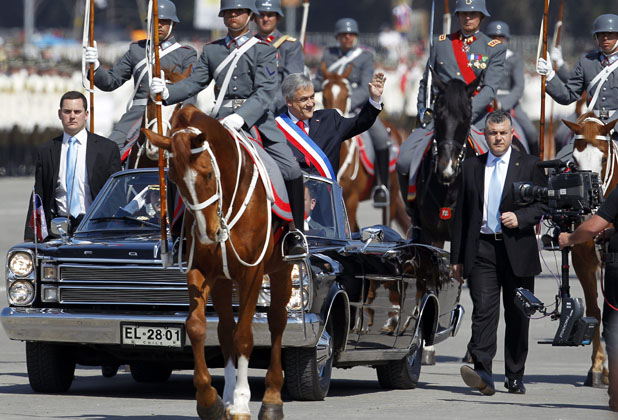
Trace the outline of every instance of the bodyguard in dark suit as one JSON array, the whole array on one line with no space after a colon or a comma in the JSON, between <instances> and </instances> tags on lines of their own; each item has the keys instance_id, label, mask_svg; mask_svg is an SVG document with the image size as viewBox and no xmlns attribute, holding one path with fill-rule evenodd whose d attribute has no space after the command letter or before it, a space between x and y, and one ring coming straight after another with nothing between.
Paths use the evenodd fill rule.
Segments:
<instances>
[{"instance_id":1,"label":"bodyguard in dark suit","mask_svg":"<svg viewBox=\"0 0 618 420\"><path fill-rule=\"evenodd\" d=\"M463 182L459 192L452 235L451 259L455 277L461 281L462 275L467 278L473 303L472 324L472 335L468 348L474 362L474 369L468 366L461 366L461 376L466 384L486 395L493 395L495 391L492 375L492 361L496 353L497 332L500 312L500 290L502 289L505 323L505 386L510 393L525 394L523 379L525 363L527 357L529 320L514 304L515 288L522 287L533 291L535 275L541 272L534 228L547 208L541 203L521 204L516 202L512 186L514 182L527 181L539 185L546 185L546 178L542 169L537 166L538 158L521 154L511 148L513 132L511 117L507 112L500 110L490 114L486 120L485 133L490 153L464 160Z\"/></svg>"},{"instance_id":2,"label":"bodyguard in dark suit","mask_svg":"<svg viewBox=\"0 0 618 420\"><path fill-rule=\"evenodd\" d=\"M310 155L302 151L304 144L298 145L303 139L290 137L289 124L296 124L323 152L332 168L335 177L339 168L340 152L342 142L365 131L374 124L382 108L381 98L385 79L383 73L376 73L368 86L370 95L369 99L363 106L357 115L346 119L336 109L314 110L315 106L314 89L311 79L303 73L296 73L288 76L282 84L282 92L287 104L287 112L277 118L277 123L284 133L301 167L307 170L315 169L318 163L310 161ZM320 170L318 166L318 172L325 176Z\"/></svg>"},{"instance_id":3,"label":"bodyguard in dark suit","mask_svg":"<svg viewBox=\"0 0 618 420\"><path fill-rule=\"evenodd\" d=\"M35 175L35 193L41 197L48 229L51 219L58 216L68 216L72 221L72 228L76 227L96 196L110 176L121 169L119 151L115 143L105 138L89 132L84 128L88 117L88 108L85 96L77 91L69 91L62 96L58 113L63 126L64 133L39 147L37 157ZM33 228L29 226L32 209L32 199L30 203L24 236L24 240L34 240Z\"/></svg>"}]
</instances>

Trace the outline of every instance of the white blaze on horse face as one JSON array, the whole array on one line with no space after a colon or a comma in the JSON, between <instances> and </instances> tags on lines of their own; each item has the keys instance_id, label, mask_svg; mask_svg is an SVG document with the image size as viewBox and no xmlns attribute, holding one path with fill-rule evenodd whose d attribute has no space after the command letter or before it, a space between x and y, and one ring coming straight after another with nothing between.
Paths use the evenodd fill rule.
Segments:
<instances>
[{"instance_id":1,"label":"white blaze on horse face","mask_svg":"<svg viewBox=\"0 0 618 420\"><path fill-rule=\"evenodd\" d=\"M585 149L581 152L575 147L573 151L573 156L579 166L581 170L588 170L602 174L602 160L604 156L603 152L601 150L590 144L587 144Z\"/></svg>"},{"instance_id":2,"label":"white blaze on horse face","mask_svg":"<svg viewBox=\"0 0 618 420\"><path fill-rule=\"evenodd\" d=\"M234 392L234 405L230 412L232 415L239 414L250 414L249 403L251 394L248 382L248 368L249 360L244 356L240 356L238 359L237 379L236 388Z\"/></svg>"},{"instance_id":3,"label":"white blaze on horse face","mask_svg":"<svg viewBox=\"0 0 618 420\"><path fill-rule=\"evenodd\" d=\"M450 178L454 176L456 172L454 168L453 161L452 159L449 159L449 162L446 168L444 169L443 173L443 177L446 178Z\"/></svg>"},{"instance_id":4,"label":"white blaze on horse face","mask_svg":"<svg viewBox=\"0 0 618 420\"><path fill-rule=\"evenodd\" d=\"M216 243L208 237L207 226L206 220L202 211L194 211L194 216L198 226L198 240L203 244L207 245ZM184 182L186 187L189 191L191 198L192 203L195 205L200 202L197 196L195 187L197 178L197 171L191 168L188 168L183 177Z\"/></svg>"},{"instance_id":5,"label":"white blaze on horse face","mask_svg":"<svg viewBox=\"0 0 618 420\"><path fill-rule=\"evenodd\" d=\"M234 400L234 392L236 385L236 376L235 367L231 357L225 367L224 372L225 384L223 394L223 400L226 408L233 406Z\"/></svg>"}]
</instances>

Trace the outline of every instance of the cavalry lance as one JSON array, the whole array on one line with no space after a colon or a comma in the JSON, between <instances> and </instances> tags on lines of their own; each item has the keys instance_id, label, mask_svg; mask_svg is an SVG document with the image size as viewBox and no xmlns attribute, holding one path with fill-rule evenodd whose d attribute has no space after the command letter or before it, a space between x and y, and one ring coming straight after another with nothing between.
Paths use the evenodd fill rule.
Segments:
<instances>
[{"instance_id":1,"label":"cavalry lance","mask_svg":"<svg viewBox=\"0 0 618 420\"><path fill-rule=\"evenodd\" d=\"M559 5L558 20L555 27L553 36L552 45L552 49L558 48L560 46L561 30L563 23L563 16L564 0L561 0ZM553 151L555 155L555 140L553 136L554 110L554 103L552 100L550 108L550 121L548 129L548 135L550 142L553 142ZM557 63L555 67L554 65L554 69L557 73L558 70ZM553 155L548 158L553 158Z\"/></svg>"},{"instance_id":2,"label":"cavalry lance","mask_svg":"<svg viewBox=\"0 0 618 420\"><path fill-rule=\"evenodd\" d=\"M308 18L309 7L310 5L309 0L304 0L303 3L303 13L300 34L300 41L303 49L303 53L305 52L306 46L306 33Z\"/></svg>"},{"instance_id":3,"label":"cavalry lance","mask_svg":"<svg viewBox=\"0 0 618 420\"><path fill-rule=\"evenodd\" d=\"M451 30L451 15L449 9L449 0L445 0L445 11L443 15L443 29L442 33L445 34L450 34Z\"/></svg>"},{"instance_id":4,"label":"cavalry lance","mask_svg":"<svg viewBox=\"0 0 618 420\"><path fill-rule=\"evenodd\" d=\"M541 106L539 138L539 143L540 159L544 161L544 152L545 110L546 89L545 85L546 81L546 76L542 74L541 79ZM547 24L549 4L549 0L544 0L544 14L542 26L542 50L540 56L546 58L547 56Z\"/></svg>"},{"instance_id":5,"label":"cavalry lance","mask_svg":"<svg viewBox=\"0 0 618 420\"><path fill-rule=\"evenodd\" d=\"M428 61L428 65L425 71L427 72L427 76L425 88L425 112L430 109L431 104L432 84L432 74L429 68L429 59ZM434 23L435 11L435 0L432 0L432 5L430 19L429 47L430 55L431 57L431 51L433 47ZM419 115L419 123L423 128L425 125L423 122L425 115Z\"/></svg>"},{"instance_id":6,"label":"cavalry lance","mask_svg":"<svg viewBox=\"0 0 618 420\"><path fill-rule=\"evenodd\" d=\"M86 49L86 39L88 36L88 47L94 47L94 0L85 0L83 33L82 42L82 47ZM94 63L90 63L88 72L89 76L89 88L86 87L84 78L86 75L85 61L82 57L82 86L90 93L90 132L94 132Z\"/></svg>"},{"instance_id":7,"label":"cavalry lance","mask_svg":"<svg viewBox=\"0 0 618 420\"><path fill-rule=\"evenodd\" d=\"M159 148L158 153L158 159L161 211L161 258L164 268L168 267L171 259L169 255L167 240L167 223L166 225L167 213L166 186L165 179L165 160L163 150ZM154 58L154 74L159 76L161 73L159 54L159 36L158 29L159 25L158 10L158 0L152 0L152 38L148 41L153 42ZM161 93L157 93L155 99L157 123L157 133L163 135L161 102L162 100Z\"/></svg>"}]
</instances>

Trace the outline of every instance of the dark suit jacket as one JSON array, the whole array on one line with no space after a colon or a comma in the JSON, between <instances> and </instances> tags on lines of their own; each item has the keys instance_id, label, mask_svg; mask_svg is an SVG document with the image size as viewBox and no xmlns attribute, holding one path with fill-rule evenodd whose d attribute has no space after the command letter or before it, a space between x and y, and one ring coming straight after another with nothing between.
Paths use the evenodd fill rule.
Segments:
<instances>
[{"instance_id":1,"label":"dark suit jacket","mask_svg":"<svg viewBox=\"0 0 618 420\"><path fill-rule=\"evenodd\" d=\"M345 118L337 111L333 109L317 110L309 122L309 136L324 152L328 158L335 172L339 170L340 152L342 142L354 136L362 133L368 130L374 123L381 111L376 108L367 101L360 111L356 116L349 118ZM289 143L295 156L303 168L306 168L304 156L297 148Z\"/></svg>"},{"instance_id":2,"label":"dark suit jacket","mask_svg":"<svg viewBox=\"0 0 618 420\"><path fill-rule=\"evenodd\" d=\"M517 277L533 276L541 272L534 227L539 221L542 215L547 212L547 205L537 202L525 205L515 203L512 183L520 181L527 181L539 185L546 186L547 180L543 170L536 165L539 159L534 156L521 154L515 150L512 150L499 209L502 213L511 211L517 215L519 227L514 229L502 227L504 243L513 272ZM474 264L478 251L483 213L484 175L488 154L480 155L464 160L462 185L459 190L452 233L451 252L451 263L464 263L463 276L468 277Z\"/></svg>"},{"instance_id":3,"label":"dark suit jacket","mask_svg":"<svg viewBox=\"0 0 618 420\"><path fill-rule=\"evenodd\" d=\"M50 222L52 218L58 216L55 199L55 191L58 179L63 135L43 144L38 148L35 175L35 191L41 198L49 231ZM116 143L104 137L88 132L87 138L86 165L89 185L91 194L94 199L110 176L121 169L120 155ZM24 236L24 240L34 240L33 230L29 225L32 209L32 198L31 196Z\"/></svg>"}]
</instances>

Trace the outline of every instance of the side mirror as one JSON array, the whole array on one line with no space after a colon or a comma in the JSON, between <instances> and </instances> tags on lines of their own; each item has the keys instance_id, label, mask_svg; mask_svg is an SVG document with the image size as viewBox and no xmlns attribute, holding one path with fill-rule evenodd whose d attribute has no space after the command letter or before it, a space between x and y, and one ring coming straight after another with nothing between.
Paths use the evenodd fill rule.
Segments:
<instances>
[{"instance_id":1,"label":"side mirror","mask_svg":"<svg viewBox=\"0 0 618 420\"><path fill-rule=\"evenodd\" d=\"M57 217L52 219L51 224L51 234L55 237L68 237L70 232L69 227L70 229L70 223L69 218L65 217Z\"/></svg>"}]
</instances>

